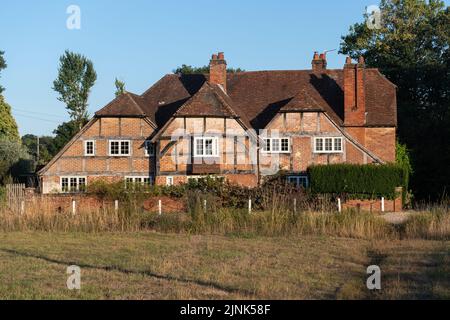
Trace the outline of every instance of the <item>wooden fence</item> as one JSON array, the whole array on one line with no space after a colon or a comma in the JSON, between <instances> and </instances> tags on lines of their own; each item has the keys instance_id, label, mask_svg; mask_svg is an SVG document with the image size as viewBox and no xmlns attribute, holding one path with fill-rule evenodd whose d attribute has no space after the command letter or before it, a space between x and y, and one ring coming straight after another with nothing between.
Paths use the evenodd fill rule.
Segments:
<instances>
[{"instance_id":1,"label":"wooden fence","mask_svg":"<svg viewBox=\"0 0 450 320\"><path fill-rule=\"evenodd\" d=\"M7 184L6 187L6 196L8 207L12 210L16 211L20 211L23 210L23 204L25 200L25 188L26 188L25 184Z\"/></svg>"}]
</instances>

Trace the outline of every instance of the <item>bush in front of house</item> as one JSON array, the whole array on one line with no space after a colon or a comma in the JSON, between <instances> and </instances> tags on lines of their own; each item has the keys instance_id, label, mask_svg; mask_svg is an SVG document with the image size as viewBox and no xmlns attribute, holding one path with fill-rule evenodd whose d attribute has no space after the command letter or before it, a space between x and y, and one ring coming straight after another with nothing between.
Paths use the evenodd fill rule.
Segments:
<instances>
[{"instance_id":1,"label":"bush in front of house","mask_svg":"<svg viewBox=\"0 0 450 320\"><path fill-rule=\"evenodd\" d=\"M316 165L308 168L308 173L312 193L317 194L343 194L349 197L354 198L370 199L384 197L388 199L394 199L397 195L395 189L402 186L404 190L408 190L407 185L408 176L403 167L394 164L380 165L369 164L365 165L347 164L333 164L331 165Z\"/></svg>"}]
</instances>

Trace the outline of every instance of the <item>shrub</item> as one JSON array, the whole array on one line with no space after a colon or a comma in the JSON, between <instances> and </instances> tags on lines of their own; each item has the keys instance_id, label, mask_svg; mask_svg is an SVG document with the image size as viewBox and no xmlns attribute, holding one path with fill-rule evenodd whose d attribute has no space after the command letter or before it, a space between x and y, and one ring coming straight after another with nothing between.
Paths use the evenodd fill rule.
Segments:
<instances>
[{"instance_id":1,"label":"shrub","mask_svg":"<svg viewBox=\"0 0 450 320\"><path fill-rule=\"evenodd\" d=\"M344 194L351 197L366 198L374 198L385 197L393 200L396 196L395 188L400 186L407 191L407 175L404 168L394 164L382 165L377 165L371 164L365 165L343 164L335 164L331 165L316 165L308 168L308 174L310 179L311 191L316 194Z\"/></svg>"}]
</instances>

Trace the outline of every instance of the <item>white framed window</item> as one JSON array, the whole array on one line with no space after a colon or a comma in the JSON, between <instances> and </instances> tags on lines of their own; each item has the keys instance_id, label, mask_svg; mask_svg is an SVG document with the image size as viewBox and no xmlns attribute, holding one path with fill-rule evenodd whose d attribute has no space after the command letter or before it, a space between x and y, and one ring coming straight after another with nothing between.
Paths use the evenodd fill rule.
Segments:
<instances>
[{"instance_id":1,"label":"white framed window","mask_svg":"<svg viewBox=\"0 0 450 320\"><path fill-rule=\"evenodd\" d=\"M150 141L145 141L144 145L145 155L150 157L155 155L155 144Z\"/></svg>"},{"instance_id":2,"label":"white framed window","mask_svg":"<svg viewBox=\"0 0 450 320\"><path fill-rule=\"evenodd\" d=\"M318 137L314 138L314 152L317 153L342 153L343 151L343 142L342 137Z\"/></svg>"},{"instance_id":3,"label":"white framed window","mask_svg":"<svg viewBox=\"0 0 450 320\"><path fill-rule=\"evenodd\" d=\"M288 183L290 183L296 186L296 187L300 187L307 188L309 184L309 182L308 177L303 175L304 176L288 176L287 179Z\"/></svg>"},{"instance_id":4,"label":"white framed window","mask_svg":"<svg viewBox=\"0 0 450 320\"><path fill-rule=\"evenodd\" d=\"M84 142L84 152L85 156L95 156L95 141L93 140L88 140Z\"/></svg>"},{"instance_id":5,"label":"white framed window","mask_svg":"<svg viewBox=\"0 0 450 320\"><path fill-rule=\"evenodd\" d=\"M194 137L194 157L217 157L219 152L218 141L219 141L218 137Z\"/></svg>"},{"instance_id":6,"label":"white framed window","mask_svg":"<svg viewBox=\"0 0 450 320\"><path fill-rule=\"evenodd\" d=\"M290 138L264 138L264 142L262 151L265 153L291 153Z\"/></svg>"},{"instance_id":7,"label":"white framed window","mask_svg":"<svg viewBox=\"0 0 450 320\"><path fill-rule=\"evenodd\" d=\"M130 156L131 154L131 141L129 140L109 140L109 155L112 156Z\"/></svg>"},{"instance_id":8,"label":"white framed window","mask_svg":"<svg viewBox=\"0 0 450 320\"><path fill-rule=\"evenodd\" d=\"M167 178L166 176L166 185L169 186L173 186L174 184L174 178L172 176L168 176Z\"/></svg>"},{"instance_id":9,"label":"white framed window","mask_svg":"<svg viewBox=\"0 0 450 320\"><path fill-rule=\"evenodd\" d=\"M125 186L127 189L132 188L137 185L145 186L149 186L153 184L153 177L145 176L128 176L126 177L125 178Z\"/></svg>"},{"instance_id":10,"label":"white framed window","mask_svg":"<svg viewBox=\"0 0 450 320\"><path fill-rule=\"evenodd\" d=\"M60 178L60 183L61 191L64 193L82 192L86 191L87 179L86 177L78 177L74 176L70 177L69 176L65 176Z\"/></svg>"}]
</instances>

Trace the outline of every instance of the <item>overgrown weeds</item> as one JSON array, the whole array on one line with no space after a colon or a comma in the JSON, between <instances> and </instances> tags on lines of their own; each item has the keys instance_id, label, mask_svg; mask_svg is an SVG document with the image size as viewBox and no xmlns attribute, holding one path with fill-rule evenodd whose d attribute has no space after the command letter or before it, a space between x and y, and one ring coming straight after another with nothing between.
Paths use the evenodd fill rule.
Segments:
<instances>
[{"instance_id":1,"label":"overgrown weeds","mask_svg":"<svg viewBox=\"0 0 450 320\"><path fill-rule=\"evenodd\" d=\"M173 214L162 214L146 212L139 202L150 195L129 192L124 195L113 195L123 197L119 210L115 210L113 202L105 200L102 207L82 207L74 214L69 210L58 212L49 200L36 201L27 207L23 214L9 210L3 205L0 209L0 231L94 232L122 232L155 231L173 233L232 235L241 237L252 236L276 236L321 235L365 239L450 239L450 212L448 202L413 214L406 222L400 225L392 225L374 214L350 210L339 213L332 199L325 197L313 198L304 193L281 193L276 187L260 190L256 204L252 202L252 208L250 212L248 197L241 196L241 204L231 208L220 194L205 193L200 189L187 190L185 197L178 200L187 202L187 211Z\"/></svg>"}]
</instances>

